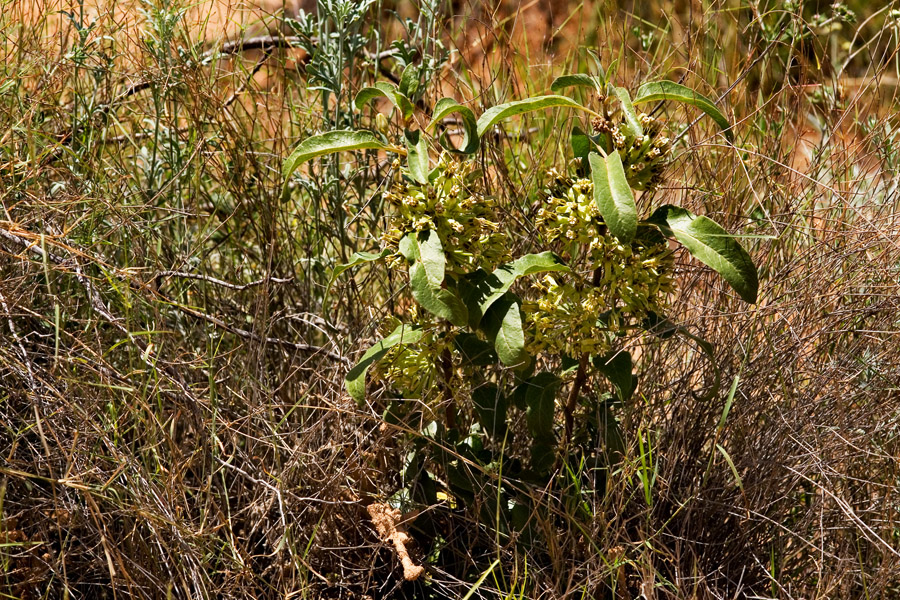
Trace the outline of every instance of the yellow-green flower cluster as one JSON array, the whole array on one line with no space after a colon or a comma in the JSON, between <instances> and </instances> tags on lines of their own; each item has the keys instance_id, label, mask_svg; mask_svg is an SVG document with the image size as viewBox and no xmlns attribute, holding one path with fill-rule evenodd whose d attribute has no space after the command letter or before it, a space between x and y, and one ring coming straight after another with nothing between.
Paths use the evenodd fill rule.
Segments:
<instances>
[{"instance_id":1,"label":"yellow-green flower cluster","mask_svg":"<svg viewBox=\"0 0 900 600\"><path fill-rule=\"evenodd\" d=\"M547 276L541 281L532 285L536 299L523 301L522 308L525 318L525 325L532 335L527 343L528 351L535 355L541 352L576 357L586 353L594 355L606 353L610 346L610 336L606 334L608 327L600 322L602 314L608 311L607 299L602 289L589 286L580 286L568 280Z\"/></svg>"},{"instance_id":2,"label":"yellow-green flower cluster","mask_svg":"<svg viewBox=\"0 0 900 600\"><path fill-rule=\"evenodd\" d=\"M636 239L625 245L611 235L606 234L591 241L589 253L591 269L599 275L591 284L604 291L609 309L633 321L645 318L648 312L658 312L664 310L668 294L673 291L673 256L664 238L648 243L641 239Z\"/></svg>"},{"instance_id":3,"label":"yellow-green flower cluster","mask_svg":"<svg viewBox=\"0 0 900 600\"><path fill-rule=\"evenodd\" d=\"M566 258L572 270L570 274L549 276L534 285L532 298L522 303L531 334L529 351L578 356L584 353L599 354L608 350L612 335L645 318L649 312L663 312L673 285L673 258L664 237L643 231L630 243L622 243L607 231L593 201L591 181L584 179L574 180L552 173L553 183L543 206L538 212L537 226L551 246Z\"/></svg>"},{"instance_id":4,"label":"yellow-green flower cluster","mask_svg":"<svg viewBox=\"0 0 900 600\"><path fill-rule=\"evenodd\" d=\"M509 245L506 237L500 230L493 199L484 193L481 176L474 161L459 162L445 153L438 166L436 178L424 185L403 180L396 182L384 197L394 210L390 225L382 237L386 247L395 251L399 260L398 246L401 238L411 232L431 230L438 232L447 260L446 271L452 274L464 274L480 267L490 270L509 259Z\"/></svg>"},{"instance_id":5,"label":"yellow-green flower cluster","mask_svg":"<svg viewBox=\"0 0 900 600\"><path fill-rule=\"evenodd\" d=\"M619 99L614 96L605 96L600 98L600 112L603 116L592 120L593 133L606 135L621 156L628 182L634 190L654 190L662 181L662 175L672 148L671 140L662 133L662 122L644 113L636 116L643 133L638 134L627 122Z\"/></svg>"},{"instance_id":6,"label":"yellow-green flower cluster","mask_svg":"<svg viewBox=\"0 0 900 600\"><path fill-rule=\"evenodd\" d=\"M603 222L593 198L593 183L588 179L571 179L552 170L549 174L551 181L543 205L537 211L536 222L537 228L549 244L559 244L562 256L568 260L576 259L583 248L597 238L603 226Z\"/></svg>"},{"instance_id":7,"label":"yellow-green flower cluster","mask_svg":"<svg viewBox=\"0 0 900 600\"><path fill-rule=\"evenodd\" d=\"M425 315L420 319L415 308L411 312L411 321L426 328L422 338L414 344L393 346L381 360L373 364L370 373L373 381L382 381L405 396L427 400L437 388L438 370L441 354L452 345L452 340L439 334L433 323L427 323L430 319ZM400 324L400 319L390 318L383 329L385 334Z\"/></svg>"}]
</instances>

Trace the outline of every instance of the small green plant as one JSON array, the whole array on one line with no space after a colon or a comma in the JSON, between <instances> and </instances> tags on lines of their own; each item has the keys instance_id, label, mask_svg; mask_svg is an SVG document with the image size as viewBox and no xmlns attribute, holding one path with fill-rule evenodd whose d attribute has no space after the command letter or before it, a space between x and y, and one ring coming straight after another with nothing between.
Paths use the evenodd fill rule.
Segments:
<instances>
[{"instance_id":1,"label":"small green plant","mask_svg":"<svg viewBox=\"0 0 900 600\"><path fill-rule=\"evenodd\" d=\"M286 181L307 160L333 152L375 150L393 155L393 168L380 194L389 216L379 252L360 253L334 271L335 278L351 267L379 261L408 274L410 301L383 325L384 337L366 351L346 377L347 392L362 405L367 399L366 377L384 387L384 418L415 432L415 454L407 461L403 499L434 505L441 498L480 506L481 520L505 535L517 530L520 541L536 540L537 532L526 533L533 508L527 485L546 485L553 476L577 478L575 471L607 469L623 452L623 436L614 411L630 401L636 386L631 354L623 348L622 339L639 331L679 332L665 317L676 283L670 239L680 242L693 256L719 272L745 302L756 302L758 283L756 268L746 251L719 224L679 207L664 204L645 216L638 213L633 190L653 190L661 184L673 146L661 122L634 107L664 101L679 101L702 109L731 137L730 124L710 100L681 85L666 80L642 85L633 100L627 90L611 85L602 69L599 75L576 74L557 78L551 91L585 87L593 100L584 104L559 94L535 97L493 107L477 119L471 110L448 98L438 101L427 124L418 123L407 88L384 82L360 91L355 102L360 109L376 98L388 99L401 126L392 137L385 116L377 114L373 130L329 132L303 140L285 162ZM541 246L537 252L516 254L487 186L489 165L477 152L483 137L506 118L556 106L585 112L590 121L570 131L576 166L571 173L551 172L534 219ZM457 147L444 135L429 136L452 114L463 137ZM649 505L653 478L647 465L639 474ZM514 429L516 411L524 415L524 428ZM584 502L572 497L568 504L583 509Z\"/></svg>"}]
</instances>

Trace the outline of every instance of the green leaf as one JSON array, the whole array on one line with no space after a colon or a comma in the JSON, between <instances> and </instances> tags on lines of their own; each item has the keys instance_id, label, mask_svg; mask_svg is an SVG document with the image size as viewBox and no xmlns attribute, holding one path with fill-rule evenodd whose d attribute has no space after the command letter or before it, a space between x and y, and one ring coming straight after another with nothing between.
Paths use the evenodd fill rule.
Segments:
<instances>
[{"instance_id":1,"label":"green leaf","mask_svg":"<svg viewBox=\"0 0 900 600\"><path fill-rule=\"evenodd\" d=\"M398 246L400 253L410 262L422 264L427 283L434 289L439 289L442 285L445 273L446 259L438 232L429 229L417 232L410 232L401 239Z\"/></svg>"},{"instance_id":2,"label":"green leaf","mask_svg":"<svg viewBox=\"0 0 900 600\"><path fill-rule=\"evenodd\" d=\"M622 87L612 88L615 92L620 101L625 119L626 126L632 136L636 137L643 134L643 130L633 105L628 90Z\"/></svg>"},{"instance_id":3,"label":"green leaf","mask_svg":"<svg viewBox=\"0 0 900 600\"><path fill-rule=\"evenodd\" d=\"M484 317L486 335L494 342L494 347L501 362L509 367L520 364L528 357L525 348L525 338L519 300L514 294L507 293L498 301L494 303Z\"/></svg>"},{"instance_id":4,"label":"green leaf","mask_svg":"<svg viewBox=\"0 0 900 600\"><path fill-rule=\"evenodd\" d=\"M656 210L649 220L661 225L665 233L670 233L696 258L719 273L738 293L742 299L751 304L756 302L758 293L758 276L756 268L750 256L743 248L726 230L706 216L697 216L682 208L670 205L665 205Z\"/></svg>"},{"instance_id":5,"label":"green leaf","mask_svg":"<svg viewBox=\"0 0 900 600\"><path fill-rule=\"evenodd\" d=\"M586 161L592 148L592 144L587 134L579 127L575 125L571 132L571 144L573 151L575 157Z\"/></svg>"},{"instance_id":6,"label":"green leaf","mask_svg":"<svg viewBox=\"0 0 900 600\"><path fill-rule=\"evenodd\" d=\"M427 140L423 134L418 130L413 131L405 128L404 133L408 155L408 164L410 176L417 182L424 185L428 183L429 167L429 160Z\"/></svg>"},{"instance_id":7,"label":"green leaf","mask_svg":"<svg viewBox=\"0 0 900 600\"><path fill-rule=\"evenodd\" d=\"M439 236L435 230L426 230L416 233L409 233L400 240L398 249L403 256L412 263L409 269L410 285L414 299L424 308L435 315L461 327L467 323L468 317L466 307L458 296L451 289L442 289L445 273L446 259Z\"/></svg>"},{"instance_id":8,"label":"green leaf","mask_svg":"<svg viewBox=\"0 0 900 600\"><path fill-rule=\"evenodd\" d=\"M564 264L561 258L549 251L536 254L529 254L509 263L500 266L493 272L489 274L482 270L478 270L467 277L463 284L462 296L469 310L470 324L475 328L493 303L503 296L518 278L537 273L555 271L570 271L569 267Z\"/></svg>"},{"instance_id":9,"label":"green leaf","mask_svg":"<svg viewBox=\"0 0 900 600\"><path fill-rule=\"evenodd\" d=\"M484 366L496 364L498 358L492 344L480 339L477 334L466 332L460 332L453 339L455 347L459 352L465 364L473 366Z\"/></svg>"},{"instance_id":10,"label":"green leaf","mask_svg":"<svg viewBox=\"0 0 900 600\"><path fill-rule=\"evenodd\" d=\"M595 368L607 378L616 389L618 397L621 402L627 402L632 396L636 387L637 379L632 372L633 365L630 353L626 351L614 351L602 356L594 357L593 362Z\"/></svg>"},{"instance_id":11,"label":"green leaf","mask_svg":"<svg viewBox=\"0 0 900 600\"><path fill-rule=\"evenodd\" d=\"M435 106L431 122L428 127L428 130L436 126L442 120L451 114L457 113L461 117L464 136L461 149L457 149L442 135L440 140L443 147L453 153L466 155L475 153L480 145L476 119L473 111L450 98L442 98Z\"/></svg>"},{"instance_id":12,"label":"green leaf","mask_svg":"<svg viewBox=\"0 0 900 600\"><path fill-rule=\"evenodd\" d=\"M402 91L398 90L394 84L386 82L377 82L371 87L366 87L360 90L355 99L354 104L359 111L369 102L377 98L384 97L388 99L400 112L403 118L407 119L413 114L414 108L411 102Z\"/></svg>"},{"instance_id":13,"label":"green leaf","mask_svg":"<svg viewBox=\"0 0 900 600\"><path fill-rule=\"evenodd\" d=\"M345 382L349 395L361 405L365 399L365 379L367 371L372 364L384 357L391 348L398 345L407 345L417 343L424 333L419 328L404 324L399 326L389 335L369 348L363 355L360 360L347 374Z\"/></svg>"},{"instance_id":14,"label":"green leaf","mask_svg":"<svg viewBox=\"0 0 900 600\"><path fill-rule=\"evenodd\" d=\"M394 149L382 141L373 133L368 131L333 131L307 138L297 146L284 162L283 167L283 177L287 186L287 180L303 163L320 156L346 151L355 151L368 149L387 150Z\"/></svg>"},{"instance_id":15,"label":"green leaf","mask_svg":"<svg viewBox=\"0 0 900 600\"><path fill-rule=\"evenodd\" d=\"M420 67L416 66L412 64L408 64L404 69L401 75L399 85L399 90L406 98L415 98L418 92L420 83Z\"/></svg>"},{"instance_id":16,"label":"green leaf","mask_svg":"<svg viewBox=\"0 0 900 600\"><path fill-rule=\"evenodd\" d=\"M523 384L526 389L525 399L526 405L526 420L529 431L535 441L550 444L555 443L554 426L555 400L561 381L555 374L548 372L542 372L531 378Z\"/></svg>"},{"instance_id":17,"label":"green leaf","mask_svg":"<svg viewBox=\"0 0 900 600\"><path fill-rule=\"evenodd\" d=\"M729 122L710 99L687 87L671 81L658 81L645 83L638 90L637 97L632 101L635 105L664 100L672 100L695 106L712 118L720 127L729 141L734 143L734 135Z\"/></svg>"},{"instance_id":18,"label":"green leaf","mask_svg":"<svg viewBox=\"0 0 900 600\"><path fill-rule=\"evenodd\" d=\"M604 158L594 152L589 155L594 199L599 211L611 233L623 243L628 243L634 238L637 227L637 211L633 193L627 181L623 165L618 151L613 151Z\"/></svg>"},{"instance_id":19,"label":"green leaf","mask_svg":"<svg viewBox=\"0 0 900 600\"><path fill-rule=\"evenodd\" d=\"M558 77L553 81L550 87L551 91L558 93L562 90L572 87L588 87L598 92L601 92L601 82L596 78L586 74L570 74Z\"/></svg>"},{"instance_id":20,"label":"green leaf","mask_svg":"<svg viewBox=\"0 0 900 600\"><path fill-rule=\"evenodd\" d=\"M428 283L435 288L439 288L443 282L445 273L446 258L439 235L435 230L426 230L418 233L416 237L418 244L418 259L422 265L427 278Z\"/></svg>"},{"instance_id":21,"label":"green leaf","mask_svg":"<svg viewBox=\"0 0 900 600\"><path fill-rule=\"evenodd\" d=\"M442 318L459 327L463 327L467 324L468 316L466 308L462 301L449 289L441 289L440 286L435 287L429 280L426 269L423 262L415 262L410 268L410 285L414 299L425 309L436 316Z\"/></svg>"},{"instance_id":22,"label":"green leaf","mask_svg":"<svg viewBox=\"0 0 900 600\"><path fill-rule=\"evenodd\" d=\"M549 95L535 97L498 105L484 112L477 122L478 137L482 137L496 124L501 121L520 114L556 107L568 107L588 111L588 109L570 98L556 95Z\"/></svg>"},{"instance_id":23,"label":"green leaf","mask_svg":"<svg viewBox=\"0 0 900 600\"><path fill-rule=\"evenodd\" d=\"M365 252L363 251L354 253L348 262L335 267L328 285L329 288L337 278L345 271L361 264L378 261L388 256L392 253L390 249L385 249L378 253Z\"/></svg>"},{"instance_id":24,"label":"green leaf","mask_svg":"<svg viewBox=\"0 0 900 600\"><path fill-rule=\"evenodd\" d=\"M556 462L556 452L555 443L549 443L537 441L530 447L530 465L535 475L542 476L547 476Z\"/></svg>"},{"instance_id":25,"label":"green leaf","mask_svg":"<svg viewBox=\"0 0 900 600\"><path fill-rule=\"evenodd\" d=\"M506 398L501 394L496 386L487 384L475 388L472 392L472 400L478 419L487 435L493 439L502 441L506 434L507 426L507 415L508 403Z\"/></svg>"}]
</instances>

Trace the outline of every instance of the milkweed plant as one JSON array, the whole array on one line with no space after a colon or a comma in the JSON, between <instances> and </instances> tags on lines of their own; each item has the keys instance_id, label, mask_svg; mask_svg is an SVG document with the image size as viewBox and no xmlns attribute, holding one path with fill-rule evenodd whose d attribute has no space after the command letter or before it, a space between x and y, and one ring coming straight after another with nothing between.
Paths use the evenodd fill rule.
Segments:
<instances>
[{"instance_id":1,"label":"milkweed plant","mask_svg":"<svg viewBox=\"0 0 900 600\"><path fill-rule=\"evenodd\" d=\"M677 286L671 242L680 243L694 257L719 273L745 302L756 303L759 277L751 257L727 231L707 217L668 204L639 215L633 192L654 190L663 183L674 146L662 121L637 108L678 101L701 109L732 140L729 122L708 98L670 80L645 83L632 99L627 89L613 86L601 68L597 74L572 74L555 79L550 94L494 106L477 118L471 109L447 97L434 105L428 125L422 127L403 76L399 85L382 82L361 90L354 101L359 111L375 100L390 102L397 125L392 132L385 114L375 113L371 130L331 131L304 139L284 162L285 184L303 163L330 153L372 150L385 154L393 165L379 193L387 215L377 251L358 253L334 271L333 279L359 264L380 262L406 276L409 301L381 325L381 338L365 352L346 376L346 392L361 405L367 403L367 385L383 390L385 419L402 422L415 431L415 449L406 464L407 500L424 503L473 501L477 495L492 504L490 522L510 529L521 525L530 508L517 487L486 475L506 461L503 477L543 485L567 456L581 455L597 468L607 468L624 445L615 410L631 401L636 385L631 354L622 348L624 335L686 333L710 351L707 343L668 321L669 302ZM509 117L552 108L568 108L586 116L570 129L574 160L568 170L549 172L533 216L541 252L516 255L494 200L486 188L485 160L478 151L485 136ZM462 142L456 144L439 129L451 115ZM584 104L560 92L586 87ZM512 430L516 410L524 414L524 425Z\"/></svg>"}]
</instances>

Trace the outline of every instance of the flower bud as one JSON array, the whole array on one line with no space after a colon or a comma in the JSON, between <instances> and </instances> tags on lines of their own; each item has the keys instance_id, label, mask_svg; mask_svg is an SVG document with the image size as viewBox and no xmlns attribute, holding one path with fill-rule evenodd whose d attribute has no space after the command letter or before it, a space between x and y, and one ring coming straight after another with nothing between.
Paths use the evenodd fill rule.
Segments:
<instances>
[{"instance_id":1,"label":"flower bud","mask_svg":"<svg viewBox=\"0 0 900 600\"><path fill-rule=\"evenodd\" d=\"M388 131L389 125L388 119L384 114L379 112L375 118L375 126L377 131L384 135L386 135Z\"/></svg>"}]
</instances>

